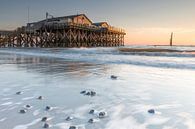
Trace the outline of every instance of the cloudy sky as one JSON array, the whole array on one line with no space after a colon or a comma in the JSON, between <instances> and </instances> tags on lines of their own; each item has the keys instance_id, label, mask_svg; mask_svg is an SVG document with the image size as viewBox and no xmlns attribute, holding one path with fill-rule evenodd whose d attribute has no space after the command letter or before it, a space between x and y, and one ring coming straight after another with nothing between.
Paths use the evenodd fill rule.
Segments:
<instances>
[{"instance_id":1,"label":"cloudy sky","mask_svg":"<svg viewBox=\"0 0 195 129\"><path fill-rule=\"evenodd\" d=\"M30 22L41 20L45 18L45 13L48 12L53 15L57 17L58 16L71 15L71 14L84 13L94 22L102 21L106 21L110 24L114 26L121 27L125 29L127 33L125 42L129 44L168 44L171 32L174 32L174 44L186 44L195 45L195 0L0 0L0 29L13 29L19 26L27 24L28 18L28 6L30 11Z\"/></svg>"}]
</instances>

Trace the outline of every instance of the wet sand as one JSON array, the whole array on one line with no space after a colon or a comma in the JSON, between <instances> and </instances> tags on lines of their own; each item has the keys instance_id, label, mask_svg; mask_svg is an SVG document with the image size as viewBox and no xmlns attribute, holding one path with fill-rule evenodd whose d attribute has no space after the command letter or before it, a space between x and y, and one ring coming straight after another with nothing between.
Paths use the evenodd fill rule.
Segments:
<instances>
[{"instance_id":1,"label":"wet sand","mask_svg":"<svg viewBox=\"0 0 195 129\"><path fill-rule=\"evenodd\" d=\"M18 50L22 53L16 55L13 49L9 53L3 52L0 53L0 88L0 128L5 129L40 129L44 127L45 123L49 123L49 128L54 129L68 129L72 126L80 127L80 129L127 129L131 128L140 129L180 129L189 128L194 126L195 117L193 100L194 96L194 76L195 72L191 66L189 69L181 69L180 66L184 66L183 61L190 66L194 58L170 57L152 57L128 55L118 55L112 50L108 52L101 49L96 52L89 50L78 50L72 49L68 52L62 49L48 50L42 50ZM121 62L131 58L142 61L147 58L147 62L142 63L147 63L152 65L135 65ZM152 66L156 62L161 63L159 67ZM178 67L169 67L176 62ZM166 62L168 67L164 67L164 62ZM45 56L39 56L44 52ZM38 99L41 95L43 99ZM115 60L117 62L109 62ZM20 113L24 108L24 112ZM36 51L36 54L31 54ZM47 116L47 119L42 119Z\"/></svg>"}]
</instances>

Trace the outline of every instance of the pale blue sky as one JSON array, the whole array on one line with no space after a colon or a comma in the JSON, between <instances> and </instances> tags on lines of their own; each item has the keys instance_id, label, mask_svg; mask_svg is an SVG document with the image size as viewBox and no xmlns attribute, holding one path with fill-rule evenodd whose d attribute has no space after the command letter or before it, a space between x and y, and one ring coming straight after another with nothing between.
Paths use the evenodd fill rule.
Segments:
<instances>
[{"instance_id":1,"label":"pale blue sky","mask_svg":"<svg viewBox=\"0 0 195 129\"><path fill-rule=\"evenodd\" d=\"M25 25L27 21L28 13L28 7L30 7L30 22L44 19L47 11L55 16L60 16L73 14L80 13L85 13L91 20L95 22L102 21L107 21L112 25L121 27L126 29L127 33L127 41L132 42L138 43L145 42L150 42L147 38L150 36L157 42L166 42L161 39L155 39L152 37L165 34L169 36L169 31L173 31L177 33L181 33L186 32L185 36L189 32L194 34L194 38L195 36L195 0L0 0L0 29L12 29L18 26ZM136 41L140 38L137 36L141 36L146 39ZM178 40L178 43L183 42L183 40ZM195 42L195 40L191 41L191 40L187 42ZM147 35L150 33L151 35Z\"/></svg>"}]
</instances>

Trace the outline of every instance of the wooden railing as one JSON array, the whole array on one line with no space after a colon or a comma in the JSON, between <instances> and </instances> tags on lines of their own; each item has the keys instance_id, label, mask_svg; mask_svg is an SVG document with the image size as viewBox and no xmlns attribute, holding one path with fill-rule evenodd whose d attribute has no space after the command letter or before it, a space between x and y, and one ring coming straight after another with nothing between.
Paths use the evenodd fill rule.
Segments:
<instances>
[{"instance_id":1,"label":"wooden railing","mask_svg":"<svg viewBox=\"0 0 195 129\"><path fill-rule=\"evenodd\" d=\"M125 33L125 30L120 28L112 27L114 26L105 27L97 26L93 25L81 24L71 22L61 23L51 23L45 22L39 25L34 26L36 27L32 27L28 26L27 29L28 30L43 29L44 27L49 28L58 29L62 29L68 27L73 27L83 29L85 29L97 31L107 31L119 33Z\"/></svg>"}]
</instances>

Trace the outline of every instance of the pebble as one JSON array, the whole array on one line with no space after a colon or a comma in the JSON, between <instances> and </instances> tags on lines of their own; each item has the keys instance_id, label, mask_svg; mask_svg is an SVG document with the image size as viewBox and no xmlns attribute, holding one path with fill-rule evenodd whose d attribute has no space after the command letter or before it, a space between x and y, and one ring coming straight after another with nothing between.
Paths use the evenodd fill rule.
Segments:
<instances>
[{"instance_id":1,"label":"pebble","mask_svg":"<svg viewBox=\"0 0 195 129\"><path fill-rule=\"evenodd\" d=\"M81 91L80 94L85 94L87 92L85 91Z\"/></svg>"},{"instance_id":2,"label":"pebble","mask_svg":"<svg viewBox=\"0 0 195 129\"><path fill-rule=\"evenodd\" d=\"M77 127L75 126L70 126L69 129L77 129Z\"/></svg>"},{"instance_id":3,"label":"pebble","mask_svg":"<svg viewBox=\"0 0 195 129\"><path fill-rule=\"evenodd\" d=\"M90 123L94 123L98 120L93 119L89 119L88 122Z\"/></svg>"},{"instance_id":4,"label":"pebble","mask_svg":"<svg viewBox=\"0 0 195 129\"><path fill-rule=\"evenodd\" d=\"M43 126L43 128L49 128L50 125L47 123L46 122Z\"/></svg>"},{"instance_id":5,"label":"pebble","mask_svg":"<svg viewBox=\"0 0 195 129\"><path fill-rule=\"evenodd\" d=\"M92 97L96 95L96 92L94 91L89 91L83 90L85 91L82 91L79 93L87 96L91 96Z\"/></svg>"},{"instance_id":6,"label":"pebble","mask_svg":"<svg viewBox=\"0 0 195 129\"><path fill-rule=\"evenodd\" d=\"M94 114L95 112L95 110L93 109L89 111L89 114Z\"/></svg>"},{"instance_id":7,"label":"pebble","mask_svg":"<svg viewBox=\"0 0 195 129\"><path fill-rule=\"evenodd\" d=\"M92 97L96 95L96 92L92 91L88 91L85 95L89 96L93 96Z\"/></svg>"},{"instance_id":8,"label":"pebble","mask_svg":"<svg viewBox=\"0 0 195 129\"><path fill-rule=\"evenodd\" d=\"M90 96L90 94L92 93L88 92L84 95L86 95Z\"/></svg>"},{"instance_id":9,"label":"pebble","mask_svg":"<svg viewBox=\"0 0 195 129\"><path fill-rule=\"evenodd\" d=\"M105 112L100 112L98 115L99 118L103 118L107 116L107 113Z\"/></svg>"},{"instance_id":10,"label":"pebble","mask_svg":"<svg viewBox=\"0 0 195 129\"><path fill-rule=\"evenodd\" d=\"M41 121L44 122L45 122L49 119L47 117L43 117Z\"/></svg>"},{"instance_id":11,"label":"pebble","mask_svg":"<svg viewBox=\"0 0 195 129\"><path fill-rule=\"evenodd\" d=\"M66 122L67 121L73 120L73 117L69 116L66 118Z\"/></svg>"},{"instance_id":12,"label":"pebble","mask_svg":"<svg viewBox=\"0 0 195 129\"><path fill-rule=\"evenodd\" d=\"M111 75L111 79L116 80L117 78L117 76L113 75Z\"/></svg>"},{"instance_id":13,"label":"pebble","mask_svg":"<svg viewBox=\"0 0 195 129\"><path fill-rule=\"evenodd\" d=\"M52 109L51 108L50 106L46 106L46 108L45 108L47 111Z\"/></svg>"},{"instance_id":14,"label":"pebble","mask_svg":"<svg viewBox=\"0 0 195 129\"><path fill-rule=\"evenodd\" d=\"M17 93L16 91L16 95L20 95L24 92L19 91Z\"/></svg>"},{"instance_id":15,"label":"pebble","mask_svg":"<svg viewBox=\"0 0 195 129\"><path fill-rule=\"evenodd\" d=\"M31 105L25 105L26 108L31 108Z\"/></svg>"},{"instance_id":16,"label":"pebble","mask_svg":"<svg viewBox=\"0 0 195 129\"><path fill-rule=\"evenodd\" d=\"M96 92L92 91L91 92L91 96L95 96L96 94Z\"/></svg>"},{"instance_id":17,"label":"pebble","mask_svg":"<svg viewBox=\"0 0 195 129\"><path fill-rule=\"evenodd\" d=\"M90 123L94 123L94 119L89 119L88 122Z\"/></svg>"},{"instance_id":18,"label":"pebble","mask_svg":"<svg viewBox=\"0 0 195 129\"><path fill-rule=\"evenodd\" d=\"M44 97L40 96L36 99L42 100L43 98Z\"/></svg>"},{"instance_id":19,"label":"pebble","mask_svg":"<svg viewBox=\"0 0 195 129\"><path fill-rule=\"evenodd\" d=\"M148 109L148 113L153 114L155 114L155 110L154 109L150 109L149 111Z\"/></svg>"},{"instance_id":20,"label":"pebble","mask_svg":"<svg viewBox=\"0 0 195 129\"><path fill-rule=\"evenodd\" d=\"M27 112L27 110L23 109L22 108L19 112L23 114Z\"/></svg>"}]
</instances>

